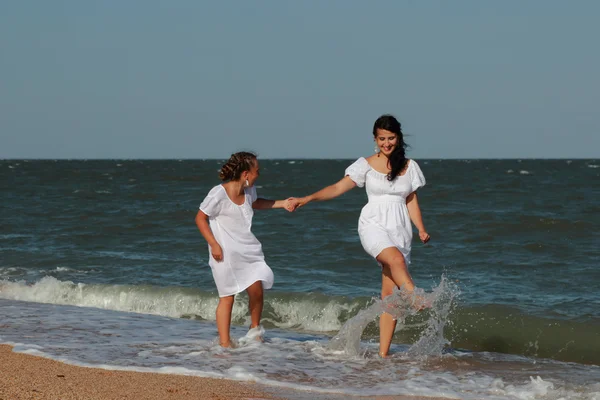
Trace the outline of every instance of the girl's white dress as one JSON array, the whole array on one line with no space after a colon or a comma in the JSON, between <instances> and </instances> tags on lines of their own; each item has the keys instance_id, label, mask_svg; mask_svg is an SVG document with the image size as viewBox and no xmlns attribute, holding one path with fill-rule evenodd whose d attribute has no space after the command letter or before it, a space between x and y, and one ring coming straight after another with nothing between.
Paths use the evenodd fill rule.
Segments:
<instances>
[{"instance_id":1,"label":"girl's white dress","mask_svg":"<svg viewBox=\"0 0 600 400\"><path fill-rule=\"evenodd\" d=\"M359 187L365 186L368 197L368 202L362 209L359 220L358 229L361 243L366 252L375 258L386 248L395 247L403 254L408 266L410 263L411 245L413 234L411 222L406 203L406 198L426 183L424 176L417 163L413 160L409 160L407 169L403 176L397 176L393 181L389 181L386 174L381 173L373 169L365 158L361 157L346 169L345 175L349 176Z\"/></svg>"},{"instance_id":2,"label":"girl's white dress","mask_svg":"<svg viewBox=\"0 0 600 400\"><path fill-rule=\"evenodd\" d=\"M209 263L218 292L220 297L234 295L243 291L257 281L262 281L263 289L270 289L274 281L273 272L265 262L261 244L251 231L253 212L252 204L257 198L256 187L245 188L245 201L243 205L237 205L230 199L222 185L218 185L211 189L199 208L204 213L209 217L209 225L216 239L223 251L223 259L220 263L213 259L209 246Z\"/></svg>"}]
</instances>

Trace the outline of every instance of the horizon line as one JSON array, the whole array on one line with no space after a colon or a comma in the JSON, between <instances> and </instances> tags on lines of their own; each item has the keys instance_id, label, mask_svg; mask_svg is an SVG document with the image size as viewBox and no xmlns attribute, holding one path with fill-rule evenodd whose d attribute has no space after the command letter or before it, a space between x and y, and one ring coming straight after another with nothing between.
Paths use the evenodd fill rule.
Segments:
<instances>
[{"instance_id":1,"label":"horizon line","mask_svg":"<svg viewBox=\"0 0 600 400\"><path fill-rule=\"evenodd\" d=\"M183 158L179 157L171 158L155 158L151 157L133 158L102 158L98 157L86 158L49 158L0 158L0 161L214 161L228 160L228 157L216 158ZM598 160L600 157L508 157L448 157L444 158L436 157L415 158L418 160L424 160L428 161L435 160L459 161L464 160L482 160L486 161L497 160L558 160ZM357 157L316 158L306 157L291 157L281 158L257 157L261 160L270 161L315 161L338 160L353 160Z\"/></svg>"}]
</instances>

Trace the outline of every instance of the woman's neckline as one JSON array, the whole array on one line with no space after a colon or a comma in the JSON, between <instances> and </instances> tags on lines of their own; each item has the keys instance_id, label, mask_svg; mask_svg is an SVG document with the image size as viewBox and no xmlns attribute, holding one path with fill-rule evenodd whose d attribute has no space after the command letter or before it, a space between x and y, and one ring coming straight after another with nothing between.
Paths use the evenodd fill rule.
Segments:
<instances>
[{"instance_id":1,"label":"woman's neckline","mask_svg":"<svg viewBox=\"0 0 600 400\"><path fill-rule=\"evenodd\" d=\"M372 171L373 171L381 175L385 175L386 176L388 175L390 171L384 173L384 172L379 171L373 167L365 157L362 158L367 162L367 163ZM402 174L397 175L399 176L405 176L412 161L413 160L409 159L407 165Z\"/></svg>"}]
</instances>

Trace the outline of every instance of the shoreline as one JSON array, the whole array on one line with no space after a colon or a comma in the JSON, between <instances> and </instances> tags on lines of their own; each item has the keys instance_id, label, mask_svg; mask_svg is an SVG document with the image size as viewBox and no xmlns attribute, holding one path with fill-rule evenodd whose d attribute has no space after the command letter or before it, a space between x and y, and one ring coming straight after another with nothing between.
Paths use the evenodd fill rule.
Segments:
<instances>
[{"instance_id":1,"label":"shoreline","mask_svg":"<svg viewBox=\"0 0 600 400\"><path fill-rule=\"evenodd\" d=\"M369 397L353 396L296 390L270 386L258 383L237 381L224 378L213 378L163 373L113 370L91 367L75 366L40 356L14 352L12 346L0 343L0 400L32 399L41 400L61 400L80 399L91 400L124 399L173 400L177 399L196 400L234 400L238 399L267 400L349 399L364 400L370 399L383 400L444 400L443 398L399 395L384 395Z\"/></svg>"},{"instance_id":2,"label":"shoreline","mask_svg":"<svg viewBox=\"0 0 600 400\"><path fill-rule=\"evenodd\" d=\"M0 345L0 399L46 399L50 400L59 399L63 400L74 399L147 399L166 400L183 398L193 400L213 399L217 400L236 399L282 399L284 398L267 393L260 384L223 379L147 372L122 371L88 367L75 366L39 356L14 352L11 345Z\"/></svg>"}]
</instances>

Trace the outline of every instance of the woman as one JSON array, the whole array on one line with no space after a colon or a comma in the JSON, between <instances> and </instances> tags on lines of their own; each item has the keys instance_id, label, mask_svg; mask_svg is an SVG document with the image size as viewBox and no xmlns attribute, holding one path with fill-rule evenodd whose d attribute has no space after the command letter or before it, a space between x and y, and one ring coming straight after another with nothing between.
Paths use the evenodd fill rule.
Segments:
<instances>
[{"instance_id":1,"label":"woman","mask_svg":"<svg viewBox=\"0 0 600 400\"><path fill-rule=\"evenodd\" d=\"M312 201L321 201L333 199L357 186L362 187L366 185L368 202L361 211L358 228L361 243L368 254L375 258L382 268L382 299L392 294L395 287L402 288L408 292L414 291L415 286L407 268L410 263L411 244L413 236L411 222L417 227L422 242L427 243L430 239L423 223L416 190L425 185L425 179L417 163L406 158L405 153L406 145L404 141L400 123L391 115L383 115L376 120L373 129L375 145L375 154L365 158L361 157L346 169L344 178L336 183L306 197L291 200L294 208L303 206ZM384 357L388 354L396 322L390 314L384 313L380 319L380 356Z\"/></svg>"},{"instance_id":2,"label":"woman","mask_svg":"<svg viewBox=\"0 0 600 400\"><path fill-rule=\"evenodd\" d=\"M251 324L248 337L261 339L263 331L260 324L263 307L263 290L272 288L274 280L273 272L265 262L261 244L251 231L253 209L263 209L284 208L289 204L287 200L270 200L259 198L254 185L259 176L259 164L255 155L248 152L240 152L232 155L220 171L219 176L221 180L227 182L212 188L202 203L196 217L196 222L198 229L209 245L209 263L220 298L216 311L216 321L221 347L231 347L230 330L232 309L235 295L243 291L247 292L249 299L249 308L251 316Z\"/></svg>"}]
</instances>

